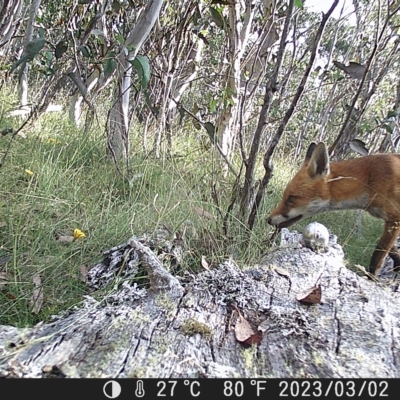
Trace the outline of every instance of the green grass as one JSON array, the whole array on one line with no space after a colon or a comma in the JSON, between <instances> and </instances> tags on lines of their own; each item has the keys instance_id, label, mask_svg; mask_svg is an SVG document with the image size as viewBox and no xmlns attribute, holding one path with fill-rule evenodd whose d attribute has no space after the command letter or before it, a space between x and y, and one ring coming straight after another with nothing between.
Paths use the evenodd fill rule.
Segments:
<instances>
[{"instance_id":1,"label":"green grass","mask_svg":"<svg viewBox=\"0 0 400 400\"><path fill-rule=\"evenodd\" d=\"M189 248L184 267L193 271L201 270L199 260L203 254L209 263L216 264L231 256L240 264L252 263L267 251L266 239L273 230L264 220L280 199L282 191L293 171L277 162L275 173L253 231L249 238L244 226L234 216L230 219L228 236L223 235L221 218L212 195L212 186L224 213L231 197L233 180L221 174L219 160L214 159L200 141L193 141L190 134L177 136L173 155L157 159L142 154L140 132L132 137L132 152L129 175L122 177L105 154L105 143L101 127L86 135L70 125L62 116L54 114L43 117L25 132L26 138L16 137L0 171L0 324L27 326L49 318L73 305L80 303L87 290L81 279L80 270L82 266L91 267L101 259L101 252L127 241L131 236L154 232L158 228L167 226L172 233L190 225L195 233L188 242ZM363 215L363 238L359 238L352 232L354 212L321 215L313 219L325 224L343 243L350 262L367 265L378 235L377 221ZM33 313L30 301L34 288L33 278L38 276L42 280L43 304L38 313ZM67 244L56 239L59 235L72 235L77 227L87 236ZM0 158L3 155L11 139L10 135L0 138ZM197 206L215 216L214 220L202 217L196 211ZM18 126L18 122L2 119L0 129L10 125ZM310 220L292 227L298 230ZM258 174L262 176L264 170L260 167ZM33 176L26 174L27 169L33 172Z\"/></svg>"},{"instance_id":2,"label":"green grass","mask_svg":"<svg viewBox=\"0 0 400 400\"><path fill-rule=\"evenodd\" d=\"M256 234L249 239L257 241L257 246L251 246L251 252L243 253L242 248L247 237L239 222L233 220L229 239L222 234L222 223L211 195L211 185L215 187L222 205L227 204L233 182L219 178L216 163L210 159L210 153L185 138L176 143L178 154L158 159L144 156L140 151L132 154L129 175L123 178L105 154L106 145L101 133L85 135L59 117L52 115L44 117L26 132L27 138L16 136L0 172L0 261L0 323L21 326L31 325L80 302L87 290L80 276L81 266L92 266L101 259L101 252L126 241L133 235L139 236L165 226L172 232L191 226L195 232L185 266L198 271L200 256L205 255L208 261L215 264L232 255L239 259L259 254L264 247ZM34 288L34 276L40 276L43 294L43 304L37 314L32 313L30 301ZM66 243L57 240L58 236L72 235L76 227L86 234L85 238ZM0 157L4 154L12 136L0 137ZM196 213L196 206L215 216L215 221L205 218ZM132 137L133 148L140 148L140 138ZM33 171L33 176L28 175L26 170Z\"/></svg>"}]
</instances>

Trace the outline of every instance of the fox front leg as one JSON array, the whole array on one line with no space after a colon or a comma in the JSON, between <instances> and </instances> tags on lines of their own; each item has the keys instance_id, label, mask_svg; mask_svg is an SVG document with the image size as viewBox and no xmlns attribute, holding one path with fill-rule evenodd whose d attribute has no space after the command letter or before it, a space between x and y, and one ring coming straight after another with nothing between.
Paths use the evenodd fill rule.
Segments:
<instances>
[{"instance_id":1,"label":"fox front leg","mask_svg":"<svg viewBox=\"0 0 400 400\"><path fill-rule=\"evenodd\" d=\"M383 265L385 258L389 254L394 261L395 267L400 265L400 257L399 253L397 249L394 245L397 238L400 232L400 221L386 221L384 228L383 233L375 250L372 256L370 264L370 273L376 276Z\"/></svg>"}]
</instances>

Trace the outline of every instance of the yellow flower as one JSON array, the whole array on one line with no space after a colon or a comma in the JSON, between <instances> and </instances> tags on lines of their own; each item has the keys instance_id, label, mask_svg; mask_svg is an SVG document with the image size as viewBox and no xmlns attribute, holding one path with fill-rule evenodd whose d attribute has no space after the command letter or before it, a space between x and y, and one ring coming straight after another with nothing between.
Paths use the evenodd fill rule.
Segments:
<instances>
[{"instance_id":1,"label":"yellow flower","mask_svg":"<svg viewBox=\"0 0 400 400\"><path fill-rule=\"evenodd\" d=\"M33 176L34 174L34 172L28 169L25 169L26 174L30 176Z\"/></svg>"},{"instance_id":2,"label":"yellow flower","mask_svg":"<svg viewBox=\"0 0 400 400\"><path fill-rule=\"evenodd\" d=\"M86 234L79 229L77 228L75 229L74 230L74 238L77 239L81 239L86 237Z\"/></svg>"},{"instance_id":3,"label":"yellow flower","mask_svg":"<svg viewBox=\"0 0 400 400\"><path fill-rule=\"evenodd\" d=\"M49 138L49 143L54 144L56 141L57 140L53 138Z\"/></svg>"}]
</instances>

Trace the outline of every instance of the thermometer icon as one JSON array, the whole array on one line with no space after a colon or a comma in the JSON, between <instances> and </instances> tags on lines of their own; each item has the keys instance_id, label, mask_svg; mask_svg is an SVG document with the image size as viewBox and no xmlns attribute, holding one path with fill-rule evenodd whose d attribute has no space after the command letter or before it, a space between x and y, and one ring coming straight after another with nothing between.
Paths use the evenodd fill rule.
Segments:
<instances>
[{"instance_id":1,"label":"thermometer icon","mask_svg":"<svg viewBox=\"0 0 400 400\"><path fill-rule=\"evenodd\" d=\"M138 380L136 386L135 396L139 398L144 396L145 393L143 387L143 382L142 380Z\"/></svg>"}]
</instances>

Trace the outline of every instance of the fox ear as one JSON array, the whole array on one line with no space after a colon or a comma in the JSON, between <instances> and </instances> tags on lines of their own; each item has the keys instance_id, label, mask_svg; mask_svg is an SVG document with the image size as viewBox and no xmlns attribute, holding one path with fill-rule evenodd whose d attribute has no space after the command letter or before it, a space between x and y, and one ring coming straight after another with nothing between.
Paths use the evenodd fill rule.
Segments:
<instances>
[{"instance_id":1,"label":"fox ear","mask_svg":"<svg viewBox=\"0 0 400 400\"><path fill-rule=\"evenodd\" d=\"M303 168L308 167L311 157L314 151L317 146L316 143L312 142L309 146L307 150L305 158L302 165Z\"/></svg>"},{"instance_id":2,"label":"fox ear","mask_svg":"<svg viewBox=\"0 0 400 400\"><path fill-rule=\"evenodd\" d=\"M312 142L313 143L310 143L309 147L308 147L304 162L309 162L310 159L314 151L317 146L316 143Z\"/></svg>"},{"instance_id":3,"label":"fox ear","mask_svg":"<svg viewBox=\"0 0 400 400\"><path fill-rule=\"evenodd\" d=\"M325 144L321 142L315 146L311 153L310 159L308 165L308 173L311 178L316 178L323 177L329 174L330 170L329 165L329 156ZM308 155L309 150L306 154ZM310 144L309 151L311 147Z\"/></svg>"}]
</instances>

